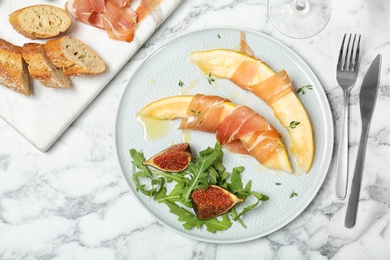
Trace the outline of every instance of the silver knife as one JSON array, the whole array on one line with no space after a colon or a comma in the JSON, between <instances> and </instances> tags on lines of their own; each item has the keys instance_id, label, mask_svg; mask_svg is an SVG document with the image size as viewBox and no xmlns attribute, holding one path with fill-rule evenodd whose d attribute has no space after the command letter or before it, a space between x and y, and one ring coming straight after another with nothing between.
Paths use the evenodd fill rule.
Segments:
<instances>
[{"instance_id":1,"label":"silver knife","mask_svg":"<svg viewBox=\"0 0 390 260\"><path fill-rule=\"evenodd\" d=\"M359 97L361 114L362 128L357 158L352 181L351 188L347 205L344 226L348 228L352 228L355 225L357 209L359 200L359 196L364 165L365 153L370 124L373 114L376 102L379 83L381 63L381 56L379 53L370 66L363 80Z\"/></svg>"}]
</instances>

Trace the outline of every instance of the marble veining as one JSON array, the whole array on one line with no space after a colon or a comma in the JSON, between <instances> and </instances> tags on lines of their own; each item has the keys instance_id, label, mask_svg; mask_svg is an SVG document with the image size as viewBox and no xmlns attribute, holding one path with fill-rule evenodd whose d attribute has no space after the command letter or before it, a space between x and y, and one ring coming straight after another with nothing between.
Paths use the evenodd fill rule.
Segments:
<instances>
[{"instance_id":1,"label":"marble veining","mask_svg":"<svg viewBox=\"0 0 390 260\"><path fill-rule=\"evenodd\" d=\"M282 35L272 27L267 15L266 0L214 1L199 0L195 1L184 1L137 53L118 73L92 103L70 126L48 152L44 153L37 150L5 122L0 119L0 259L211 259L377 259L381 260L390 259L390 175L390 121L387 116L390 109L390 68L389 53L390 6L386 0L371 1L359 0L333 1L331 20L325 29L314 37L303 40L294 40ZM279 230L265 237L248 242L229 245L206 243L190 239L174 232L157 221L145 211L129 190L122 176L116 156L114 138L115 116L122 93L129 79L144 59L168 40L194 29L217 25L239 26L265 33L279 40L297 52L313 69L322 83L330 104L335 124L335 149L340 130L342 107L342 93L335 78L336 62L343 33L362 33L362 51L359 78L351 94L350 109L350 167L354 168L360 136L359 92L361 83L370 63L379 52L383 55L379 96L369 135L364 174L361 191L357 223L353 229L343 228L346 200L337 200L334 192L335 172L332 163L325 181L315 198L300 216Z\"/></svg>"}]
</instances>

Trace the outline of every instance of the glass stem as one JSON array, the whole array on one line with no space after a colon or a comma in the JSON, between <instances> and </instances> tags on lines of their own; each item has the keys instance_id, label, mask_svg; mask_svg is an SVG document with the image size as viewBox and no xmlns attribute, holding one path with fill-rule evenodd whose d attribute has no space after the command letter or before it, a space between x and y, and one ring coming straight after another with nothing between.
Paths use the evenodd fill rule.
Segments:
<instances>
[{"instance_id":1,"label":"glass stem","mask_svg":"<svg viewBox=\"0 0 390 260\"><path fill-rule=\"evenodd\" d=\"M299 11L301 11L305 9L306 7L306 0L296 0L296 9Z\"/></svg>"}]
</instances>

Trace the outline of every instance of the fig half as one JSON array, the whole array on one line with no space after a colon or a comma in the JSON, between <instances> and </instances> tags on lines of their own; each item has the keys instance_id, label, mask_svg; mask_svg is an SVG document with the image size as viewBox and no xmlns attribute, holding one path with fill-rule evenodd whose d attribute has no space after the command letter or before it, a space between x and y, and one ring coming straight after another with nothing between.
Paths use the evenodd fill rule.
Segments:
<instances>
[{"instance_id":1,"label":"fig half","mask_svg":"<svg viewBox=\"0 0 390 260\"><path fill-rule=\"evenodd\" d=\"M240 198L228 191L218 186L211 185L206 189L196 189L192 194L192 203L193 207L198 219L203 220L210 219L225 213L238 203L246 201L244 199Z\"/></svg>"},{"instance_id":2,"label":"fig half","mask_svg":"<svg viewBox=\"0 0 390 260\"><path fill-rule=\"evenodd\" d=\"M168 148L155 155L148 160L142 163L144 165L153 167L162 171L173 172L179 172L185 170L187 167L189 162L191 161L192 157L190 146L188 143L179 143Z\"/></svg>"}]
</instances>

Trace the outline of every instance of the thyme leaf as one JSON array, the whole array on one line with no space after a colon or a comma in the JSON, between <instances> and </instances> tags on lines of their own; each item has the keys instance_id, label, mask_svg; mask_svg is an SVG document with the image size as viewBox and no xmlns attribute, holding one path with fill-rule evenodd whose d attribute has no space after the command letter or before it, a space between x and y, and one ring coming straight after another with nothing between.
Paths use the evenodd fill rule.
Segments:
<instances>
[{"instance_id":1,"label":"thyme leaf","mask_svg":"<svg viewBox=\"0 0 390 260\"><path fill-rule=\"evenodd\" d=\"M211 72L210 72L207 78L209 84L212 85L213 85L214 81L215 83L215 79L212 75Z\"/></svg>"},{"instance_id":2,"label":"thyme leaf","mask_svg":"<svg viewBox=\"0 0 390 260\"><path fill-rule=\"evenodd\" d=\"M298 195L293 189L291 195L290 193L290 198L293 198L294 196L298 196Z\"/></svg>"},{"instance_id":3,"label":"thyme leaf","mask_svg":"<svg viewBox=\"0 0 390 260\"><path fill-rule=\"evenodd\" d=\"M178 85L181 87L182 87L186 84L180 80L179 81Z\"/></svg>"},{"instance_id":4,"label":"thyme leaf","mask_svg":"<svg viewBox=\"0 0 390 260\"><path fill-rule=\"evenodd\" d=\"M288 127L292 129L295 129L300 123L301 122L295 121L291 121L289 126Z\"/></svg>"},{"instance_id":5,"label":"thyme leaf","mask_svg":"<svg viewBox=\"0 0 390 260\"><path fill-rule=\"evenodd\" d=\"M297 94L302 93L304 96L305 92L306 94L305 89L312 90L313 88L313 86L311 85L305 85L303 86L297 90Z\"/></svg>"}]
</instances>

